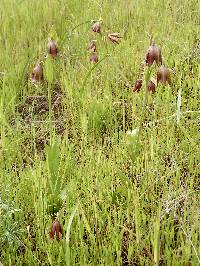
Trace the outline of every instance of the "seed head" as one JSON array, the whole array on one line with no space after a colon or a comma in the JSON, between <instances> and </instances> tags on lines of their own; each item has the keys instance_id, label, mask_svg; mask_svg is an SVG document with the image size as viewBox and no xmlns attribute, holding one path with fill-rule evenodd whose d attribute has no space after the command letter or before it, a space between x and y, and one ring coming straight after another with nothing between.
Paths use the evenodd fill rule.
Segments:
<instances>
[{"instance_id":1,"label":"seed head","mask_svg":"<svg viewBox=\"0 0 200 266\"><path fill-rule=\"evenodd\" d=\"M146 64L149 66L151 66L154 62L155 61L157 65L163 64L162 63L162 58L161 51L157 45L153 43L148 49L146 55Z\"/></svg>"},{"instance_id":2,"label":"seed head","mask_svg":"<svg viewBox=\"0 0 200 266\"><path fill-rule=\"evenodd\" d=\"M156 87L155 83L150 80L147 85L147 88L149 92L154 93L156 89Z\"/></svg>"},{"instance_id":3,"label":"seed head","mask_svg":"<svg viewBox=\"0 0 200 266\"><path fill-rule=\"evenodd\" d=\"M41 63L38 63L33 70L32 74L32 78L31 79L33 83L38 82L43 80L43 68Z\"/></svg>"},{"instance_id":4,"label":"seed head","mask_svg":"<svg viewBox=\"0 0 200 266\"><path fill-rule=\"evenodd\" d=\"M96 33L100 33L101 31L101 21L96 21L92 26L92 31Z\"/></svg>"},{"instance_id":5,"label":"seed head","mask_svg":"<svg viewBox=\"0 0 200 266\"><path fill-rule=\"evenodd\" d=\"M97 63L98 62L98 58L97 54L91 54L89 58L89 61L92 63Z\"/></svg>"},{"instance_id":6,"label":"seed head","mask_svg":"<svg viewBox=\"0 0 200 266\"><path fill-rule=\"evenodd\" d=\"M52 224L51 229L49 234L50 236L50 240L53 240L54 238L55 235L56 237L56 239L59 240L63 234L63 231L61 223L56 219L55 219Z\"/></svg>"},{"instance_id":7,"label":"seed head","mask_svg":"<svg viewBox=\"0 0 200 266\"><path fill-rule=\"evenodd\" d=\"M96 40L92 40L88 46L87 50L90 52L96 52Z\"/></svg>"},{"instance_id":8,"label":"seed head","mask_svg":"<svg viewBox=\"0 0 200 266\"><path fill-rule=\"evenodd\" d=\"M121 38L120 33L112 33L108 34L108 39L112 42L116 44L120 44L119 43L122 37Z\"/></svg>"},{"instance_id":9,"label":"seed head","mask_svg":"<svg viewBox=\"0 0 200 266\"><path fill-rule=\"evenodd\" d=\"M136 80L133 90L135 93L136 91L139 92L142 86L142 81L143 80L140 79Z\"/></svg>"},{"instance_id":10,"label":"seed head","mask_svg":"<svg viewBox=\"0 0 200 266\"><path fill-rule=\"evenodd\" d=\"M163 86L167 85L168 83L170 86L171 82L170 77L170 72L168 68L163 65L159 68L159 69L157 73L157 83L161 82Z\"/></svg>"},{"instance_id":11,"label":"seed head","mask_svg":"<svg viewBox=\"0 0 200 266\"><path fill-rule=\"evenodd\" d=\"M57 56L58 52L58 46L56 42L50 39L47 46L49 55L53 56L51 57L54 58Z\"/></svg>"}]
</instances>

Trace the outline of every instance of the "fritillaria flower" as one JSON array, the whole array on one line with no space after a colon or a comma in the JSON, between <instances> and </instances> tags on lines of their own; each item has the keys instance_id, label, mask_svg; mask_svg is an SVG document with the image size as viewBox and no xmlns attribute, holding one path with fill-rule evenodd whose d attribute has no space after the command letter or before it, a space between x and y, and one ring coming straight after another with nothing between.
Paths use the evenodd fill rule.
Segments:
<instances>
[{"instance_id":1,"label":"fritillaria flower","mask_svg":"<svg viewBox=\"0 0 200 266\"><path fill-rule=\"evenodd\" d=\"M89 61L92 63L97 63L98 62L98 58L97 54L91 54L89 58Z\"/></svg>"},{"instance_id":2,"label":"fritillaria flower","mask_svg":"<svg viewBox=\"0 0 200 266\"><path fill-rule=\"evenodd\" d=\"M134 93L135 91L139 92L142 86L142 81L143 80L139 79L137 80L136 81L133 89Z\"/></svg>"},{"instance_id":3,"label":"fritillaria flower","mask_svg":"<svg viewBox=\"0 0 200 266\"><path fill-rule=\"evenodd\" d=\"M170 85L171 83L170 76L170 72L168 68L163 65L159 68L159 69L157 73L157 83L161 82L164 86L168 84Z\"/></svg>"},{"instance_id":4,"label":"fritillaria flower","mask_svg":"<svg viewBox=\"0 0 200 266\"><path fill-rule=\"evenodd\" d=\"M147 85L147 88L149 92L154 93L156 89L156 86L154 82L150 80Z\"/></svg>"},{"instance_id":5,"label":"fritillaria flower","mask_svg":"<svg viewBox=\"0 0 200 266\"><path fill-rule=\"evenodd\" d=\"M118 44L119 44L120 41L122 37L121 38L120 33L112 33L108 34L108 39L112 42Z\"/></svg>"},{"instance_id":6,"label":"fritillaria flower","mask_svg":"<svg viewBox=\"0 0 200 266\"><path fill-rule=\"evenodd\" d=\"M55 219L52 224L51 229L49 234L50 236L50 240L53 240L56 235L56 239L59 240L63 234L63 229L61 223L56 219Z\"/></svg>"},{"instance_id":7,"label":"fritillaria flower","mask_svg":"<svg viewBox=\"0 0 200 266\"><path fill-rule=\"evenodd\" d=\"M33 83L38 82L43 80L43 68L41 63L38 63L33 70L32 74L32 78L31 79Z\"/></svg>"},{"instance_id":8,"label":"fritillaria flower","mask_svg":"<svg viewBox=\"0 0 200 266\"><path fill-rule=\"evenodd\" d=\"M88 46L87 50L90 52L95 52L96 50L96 40L92 40Z\"/></svg>"},{"instance_id":9,"label":"fritillaria flower","mask_svg":"<svg viewBox=\"0 0 200 266\"><path fill-rule=\"evenodd\" d=\"M100 33L101 31L101 21L96 21L92 26L92 31L96 33Z\"/></svg>"},{"instance_id":10,"label":"fritillaria flower","mask_svg":"<svg viewBox=\"0 0 200 266\"><path fill-rule=\"evenodd\" d=\"M50 39L47 46L49 55L51 55L53 59L54 58L57 56L58 52L58 46L56 42L54 40Z\"/></svg>"},{"instance_id":11,"label":"fritillaria flower","mask_svg":"<svg viewBox=\"0 0 200 266\"><path fill-rule=\"evenodd\" d=\"M149 66L151 66L154 62L155 61L157 65L163 64L162 63L162 58L161 51L157 45L153 43L148 49L146 55L146 64Z\"/></svg>"}]
</instances>

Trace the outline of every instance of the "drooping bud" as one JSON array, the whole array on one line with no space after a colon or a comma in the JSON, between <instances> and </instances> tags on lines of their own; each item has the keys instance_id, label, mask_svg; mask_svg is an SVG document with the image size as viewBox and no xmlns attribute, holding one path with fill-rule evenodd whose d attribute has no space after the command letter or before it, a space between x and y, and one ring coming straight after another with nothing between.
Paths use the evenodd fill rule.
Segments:
<instances>
[{"instance_id":1,"label":"drooping bud","mask_svg":"<svg viewBox=\"0 0 200 266\"><path fill-rule=\"evenodd\" d=\"M170 72L168 68L163 65L159 68L159 69L157 73L157 83L161 82L163 86L167 85L168 83L170 86L171 82L170 77Z\"/></svg>"},{"instance_id":2,"label":"drooping bud","mask_svg":"<svg viewBox=\"0 0 200 266\"><path fill-rule=\"evenodd\" d=\"M157 45L153 43L148 49L146 55L146 64L149 66L151 66L154 62L155 61L157 65L163 64L162 63L162 58L161 51Z\"/></svg>"},{"instance_id":3,"label":"drooping bud","mask_svg":"<svg viewBox=\"0 0 200 266\"><path fill-rule=\"evenodd\" d=\"M96 33L100 33L101 31L101 21L96 21L92 26L92 31Z\"/></svg>"},{"instance_id":4,"label":"drooping bud","mask_svg":"<svg viewBox=\"0 0 200 266\"><path fill-rule=\"evenodd\" d=\"M47 46L49 55L53 56L51 57L54 58L57 56L58 52L58 46L56 42L50 39Z\"/></svg>"},{"instance_id":5,"label":"drooping bud","mask_svg":"<svg viewBox=\"0 0 200 266\"><path fill-rule=\"evenodd\" d=\"M149 92L154 93L156 89L156 86L154 82L150 80L147 85L147 88Z\"/></svg>"},{"instance_id":6,"label":"drooping bud","mask_svg":"<svg viewBox=\"0 0 200 266\"><path fill-rule=\"evenodd\" d=\"M43 80L43 68L41 63L38 63L33 70L32 74L32 78L31 79L33 83L38 82Z\"/></svg>"},{"instance_id":7,"label":"drooping bud","mask_svg":"<svg viewBox=\"0 0 200 266\"><path fill-rule=\"evenodd\" d=\"M120 41L122 37L121 38L120 33L112 33L108 34L108 39L112 42L118 44L119 44Z\"/></svg>"},{"instance_id":8,"label":"drooping bud","mask_svg":"<svg viewBox=\"0 0 200 266\"><path fill-rule=\"evenodd\" d=\"M96 52L96 40L92 40L89 45L87 49L89 52Z\"/></svg>"},{"instance_id":9,"label":"drooping bud","mask_svg":"<svg viewBox=\"0 0 200 266\"><path fill-rule=\"evenodd\" d=\"M91 54L89 58L89 61L92 63L97 63L98 62L98 58L97 54Z\"/></svg>"},{"instance_id":10,"label":"drooping bud","mask_svg":"<svg viewBox=\"0 0 200 266\"><path fill-rule=\"evenodd\" d=\"M49 234L50 238L50 240L53 240L55 235L56 237L56 239L59 240L63 234L63 229L61 224L56 218L52 224L51 229Z\"/></svg>"},{"instance_id":11,"label":"drooping bud","mask_svg":"<svg viewBox=\"0 0 200 266\"><path fill-rule=\"evenodd\" d=\"M136 91L139 92L142 86L142 81L143 80L140 79L136 80L133 90L135 93Z\"/></svg>"}]
</instances>

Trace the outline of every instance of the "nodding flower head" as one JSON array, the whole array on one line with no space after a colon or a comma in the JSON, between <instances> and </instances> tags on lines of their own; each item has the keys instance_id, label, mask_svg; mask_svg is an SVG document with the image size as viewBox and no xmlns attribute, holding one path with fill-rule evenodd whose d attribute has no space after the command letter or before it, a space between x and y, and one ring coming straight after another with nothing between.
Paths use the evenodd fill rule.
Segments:
<instances>
[{"instance_id":1,"label":"nodding flower head","mask_svg":"<svg viewBox=\"0 0 200 266\"><path fill-rule=\"evenodd\" d=\"M147 85L147 88L149 92L154 93L156 89L156 86L154 82L150 80Z\"/></svg>"},{"instance_id":2,"label":"nodding flower head","mask_svg":"<svg viewBox=\"0 0 200 266\"><path fill-rule=\"evenodd\" d=\"M155 61L157 65L161 65L162 63L162 58L161 51L157 45L153 43L148 49L146 55L146 64L149 66L151 66L154 62Z\"/></svg>"},{"instance_id":3,"label":"nodding flower head","mask_svg":"<svg viewBox=\"0 0 200 266\"><path fill-rule=\"evenodd\" d=\"M96 40L92 40L88 46L87 50L90 52L96 52Z\"/></svg>"},{"instance_id":4,"label":"nodding flower head","mask_svg":"<svg viewBox=\"0 0 200 266\"><path fill-rule=\"evenodd\" d=\"M59 240L63 234L63 229L61 223L56 219L55 219L52 224L51 229L49 234L50 236L50 240L53 240L56 235L56 239Z\"/></svg>"},{"instance_id":5,"label":"nodding flower head","mask_svg":"<svg viewBox=\"0 0 200 266\"><path fill-rule=\"evenodd\" d=\"M42 63L38 63L34 68L32 74L32 79L31 77L32 82L35 82L33 83L37 82L42 81L44 77L43 76L43 70Z\"/></svg>"},{"instance_id":6,"label":"nodding flower head","mask_svg":"<svg viewBox=\"0 0 200 266\"><path fill-rule=\"evenodd\" d=\"M112 42L116 44L120 44L119 43L122 37L121 38L120 33L112 33L108 34L108 39Z\"/></svg>"},{"instance_id":7,"label":"nodding flower head","mask_svg":"<svg viewBox=\"0 0 200 266\"><path fill-rule=\"evenodd\" d=\"M103 21L96 21L92 26L92 31L96 33L100 33L101 32L102 22Z\"/></svg>"},{"instance_id":8,"label":"nodding flower head","mask_svg":"<svg viewBox=\"0 0 200 266\"><path fill-rule=\"evenodd\" d=\"M138 92L141 90L142 85L142 81L143 80L140 79L136 80L133 90L135 93L135 91Z\"/></svg>"},{"instance_id":9,"label":"nodding flower head","mask_svg":"<svg viewBox=\"0 0 200 266\"><path fill-rule=\"evenodd\" d=\"M171 83L170 76L170 72L168 68L163 65L159 68L159 69L157 73L157 83L159 83L159 82L164 86L168 84L170 85Z\"/></svg>"},{"instance_id":10,"label":"nodding flower head","mask_svg":"<svg viewBox=\"0 0 200 266\"><path fill-rule=\"evenodd\" d=\"M89 61L92 63L97 63L98 62L98 58L97 54L91 54L89 58Z\"/></svg>"},{"instance_id":11,"label":"nodding flower head","mask_svg":"<svg viewBox=\"0 0 200 266\"><path fill-rule=\"evenodd\" d=\"M50 39L47 46L49 55L51 55L53 59L54 58L57 56L58 52L58 46L56 42L54 40Z\"/></svg>"}]
</instances>

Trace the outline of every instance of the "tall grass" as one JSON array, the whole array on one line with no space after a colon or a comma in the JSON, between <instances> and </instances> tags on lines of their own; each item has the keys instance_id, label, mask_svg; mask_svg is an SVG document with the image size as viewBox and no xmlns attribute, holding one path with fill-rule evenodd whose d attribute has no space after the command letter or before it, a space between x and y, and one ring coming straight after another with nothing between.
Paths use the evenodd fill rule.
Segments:
<instances>
[{"instance_id":1,"label":"tall grass","mask_svg":"<svg viewBox=\"0 0 200 266\"><path fill-rule=\"evenodd\" d=\"M200 2L183 0L153 1L112 0L108 1L79 0L0 0L1 25L0 30L0 218L0 260L3 265L166 265L200 265L199 226L200 218L199 214L200 194L199 143L200 31L199 18ZM133 92L132 88L137 78L144 78L144 83L156 72L156 66L152 67L150 72L146 69L142 76L141 64L152 38L161 49L165 63L171 71L172 85L164 87L158 85L154 94L148 93L144 84L140 92ZM35 85L29 80L33 68L38 61L43 61L45 81ZM99 62L94 65L90 64L87 49L88 44L93 39L97 40ZM46 58L48 38L55 38L59 47L59 56L54 60ZM62 224L63 234L60 239L51 241L49 237L50 228L55 217ZM105 36L113 32L119 32L123 38L119 45L111 43ZM92 21L103 19L102 34L91 32Z\"/></svg>"}]
</instances>

